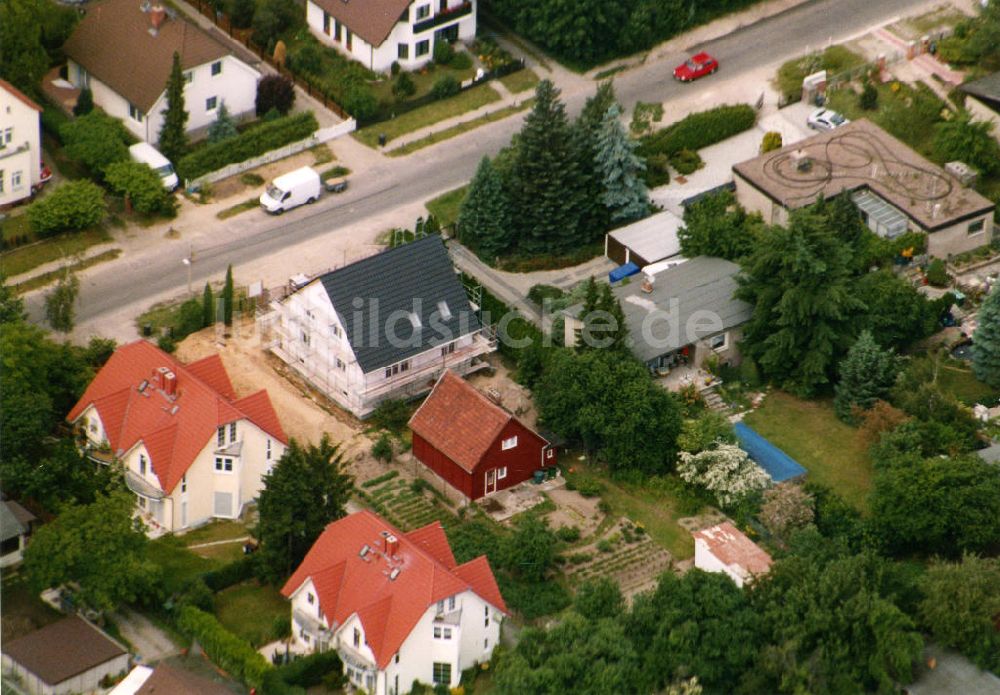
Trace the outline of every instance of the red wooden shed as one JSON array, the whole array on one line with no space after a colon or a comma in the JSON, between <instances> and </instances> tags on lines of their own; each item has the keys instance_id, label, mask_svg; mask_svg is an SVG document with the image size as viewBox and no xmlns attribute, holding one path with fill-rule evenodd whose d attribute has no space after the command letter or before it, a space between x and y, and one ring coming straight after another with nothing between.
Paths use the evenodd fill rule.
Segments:
<instances>
[{"instance_id":1,"label":"red wooden shed","mask_svg":"<svg viewBox=\"0 0 1000 695\"><path fill-rule=\"evenodd\" d=\"M413 434L412 450L416 458L469 498L473 500L528 480L536 470L556 464L556 452L549 442L451 371L446 369L425 401L412 416L409 424Z\"/></svg>"}]
</instances>

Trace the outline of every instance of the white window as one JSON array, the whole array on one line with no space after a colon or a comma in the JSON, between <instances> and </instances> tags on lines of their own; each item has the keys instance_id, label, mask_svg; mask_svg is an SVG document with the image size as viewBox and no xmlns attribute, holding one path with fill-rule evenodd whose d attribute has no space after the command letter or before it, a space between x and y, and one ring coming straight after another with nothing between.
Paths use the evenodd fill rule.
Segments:
<instances>
[{"instance_id":1,"label":"white window","mask_svg":"<svg viewBox=\"0 0 1000 695\"><path fill-rule=\"evenodd\" d=\"M443 628L443 639L447 640L451 640L452 638L452 628L448 627L444 627L446 628Z\"/></svg>"},{"instance_id":2,"label":"white window","mask_svg":"<svg viewBox=\"0 0 1000 695\"><path fill-rule=\"evenodd\" d=\"M507 469L506 467L502 467L498 469L497 470L497 478L498 480L503 479L507 477Z\"/></svg>"},{"instance_id":3,"label":"white window","mask_svg":"<svg viewBox=\"0 0 1000 695\"><path fill-rule=\"evenodd\" d=\"M429 40L423 40L417 42L415 51L417 56L423 56L429 54Z\"/></svg>"},{"instance_id":4,"label":"white window","mask_svg":"<svg viewBox=\"0 0 1000 695\"><path fill-rule=\"evenodd\" d=\"M441 355L446 356L454 353L455 349L455 343L453 342L441 347Z\"/></svg>"},{"instance_id":5,"label":"white window","mask_svg":"<svg viewBox=\"0 0 1000 695\"><path fill-rule=\"evenodd\" d=\"M142 122L143 118L143 114L141 110L133 104L129 103L129 115L131 119L137 122Z\"/></svg>"},{"instance_id":6,"label":"white window","mask_svg":"<svg viewBox=\"0 0 1000 695\"><path fill-rule=\"evenodd\" d=\"M360 647L361 639L361 634L359 628L354 628L353 633L353 643L354 647Z\"/></svg>"},{"instance_id":7,"label":"white window","mask_svg":"<svg viewBox=\"0 0 1000 695\"><path fill-rule=\"evenodd\" d=\"M188 71L184 73L184 81L189 84L193 82L193 71Z\"/></svg>"},{"instance_id":8,"label":"white window","mask_svg":"<svg viewBox=\"0 0 1000 695\"><path fill-rule=\"evenodd\" d=\"M226 457L215 457L215 470L218 472L223 472L230 473L233 469L233 459Z\"/></svg>"},{"instance_id":9,"label":"white window","mask_svg":"<svg viewBox=\"0 0 1000 695\"><path fill-rule=\"evenodd\" d=\"M237 424L238 423L234 422L229 425L229 439L230 443L235 442L237 437Z\"/></svg>"},{"instance_id":10,"label":"white window","mask_svg":"<svg viewBox=\"0 0 1000 695\"><path fill-rule=\"evenodd\" d=\"M985 227L985 219L981 219L976 221L969 224L968 229L968 235L975 235L980 233L984 231Z\"/></svg>"},{"instance_id":11,"label":"white window","mask_svg":"<svg viewBox=\"0 0 1000 695\"><path fill-rule=\"evenodd\" d=\"M268 438L266 441L266 460L270 460L271 458L272 453L271 448L271 440Z\"/></svg>"},{"instance_id":12,"label":"white window","mask_svg":"<svg viewBox=\"0 0 1000 695\"><path fill-rule=\"evenodd\" d=\"M205 106L206 111L209 112L213 111L217 108L218 100L216 96L213 96L206 99Z\"/></svg>"},{"instance_id":13,"label":"white window","mask_svg":"<svg viewBox=\"0 0 1000 695\"><path fill-rule=\"evenodd\" d=\"M502 441L502 450L506 450L511 449L516 447L518 443L518 439L516 435L515 436L507 438Z\"/></svg>"},{"instance_id":14,"label":"white window","mask_svg":"<svg viewBox=\"0 0 1000 695\"><path fill-rule=\"evenodd\" d=\"M417 8L416 13L416 20L421 20L427 18L430 14L430 5L424 5Z\"/></svg>"},{"instance_id":15,"label":"white window","mask_svg":"<svg viewBox=\"0 0 1000 695\"><path fill-rule=\"evenodd\" d=\"M225 427L223 426L217 429L217 446L224 446L225 442Z\"/></svg>"},{"instance_id":16,"label":"white window","mask_svg":"<svg viewBox=\"0 0 1000 695\"><path fill-rule=\"evenodd\" d=\"M181 487L181 493L186 493L187 491L187 487L186 474L182 476Z\"/></svg>"},{"instance_id":17,"label":"white window","mask_svg":"<svg viewBox=\"0 0 1000 695\"><path fill-rule=\"evenodd\" d=\"M211 72L212 76L216 76L222 73L222 61L217 61L212 63L211 68Z\"/></svg>"},{"instance_id":18,"label":"white window","mask_svg":"<svg viewBox=\"0 0 1000 695\"><path fill-rule=\"evenodd\" d=\"M330 329L331 334L336 337L340 337L342 333L340 327L335 324L331 324Z\"/></svg>"},{"instance_id":19,"label":"white window","mask_svg":"<svg viewBox=\"0 0 1000 695\"><path fill-rule=\"evenodd\" d=\"M315 599L314 594L310 592L310 593L307 594L307 600L308 604L312 605L314 603Z\"/></svg>"},{"instance_id":20,"label":"white window","mask_svg":"<svg viewBox=\"0 0 1000 695\"><path fill-rule=\"evenodd\" d=\"M716 335L709 339L709 344L710 348L717 351L726 349L727 345L727 333L722 333L724 334Z\"/></svg>"},{"instance_id":21,"label":"white window","mask_svg":"<svg viewBox=\"0 0 1000 695\"><path fill-rule=\"evenodd\" d=\"M484 650L488 648L488 638L484 638Z\"/></svg>"},{"instance_id":22,"label":"white window","mask_svg":"<svg viewBox=\"0 0 1000 695\"><path fill-rule=\"evenodd\" d=\"M0 145L5 145L11 143L13 136L13 127L6 127L2 132L2 137L0 137Z\"/></svg>"},{"instance_id":23,"label":"white window","mask_svg":"<svg viewBox=\"0 0 1000 695\"><path fill-rule=\"evenodd\" d=\"M4 170L0 169L0 193L4 193Z\"/></svg>"},{"instance_id":24,"label":"white window","mask_svg":"<svg viewBox=\"0 0 1000 695\"><path fill-rule=\"evenodd\" d=\"M145 510L147 507L147 499L141 496L137 496L138 501L138 505L141 509Z\"/></svg>"},{"instance_id":25,"label":"white window","mask_svg":"<svg viewBox=\"0 0 1000 695\"><path fill-rule=\"evenodd\" d=\"M12 173L12 177L11 181L13 190L19 190L22 186L22 171L17 171Z\"/></svg>"},{"instance_id":26,"label":"white window","mask_svg":"<svg viewBox=\"0 0 1000 695\"><path fill-rule=\"evenodd\" d=\"M546 459L550 459L554 458L554 450L552 449L548 449L546 453Z\"/></svg>"},{"instance_id":27,"label":"white window","mask_svg":"<svg viewBox=\"0 0 1000 695\"><path fill-rule=\"evenodd\" d=\"M145 455L140 454L139 459L139 473L144 476L146 474L147 466L147 461Z\"/></svg>"},{"instance_id":28,"label":"white window","mask_svg":"<svg viewBox=\"0 0 1000 695\"><path fill-rule=\"evenodd\" d=\"M308 634L306 633L304 629L300 630L300 636L303 641L307 644L310 642L310 638Z\"/></svg>"},{"instance_id":29,"label":"white window","mask_svg":"<svg viewBox=\"0 0 1000 695\"><path fill-rule=\"evenodd\" d=\"M408 360L391 366L385 369L385 376L387 379L400 373L408 371L410 364Z\"/></svg>"},{"instance_id":30,"label":"white window","mask_svg":"<svg viewBox=\"0 0 1000 695\"><path fill-rule=\"evenodd\" d=\"M437 613L441 615L444 611L444 604L445 606L444 600L442 600L437 602Z\"/></svg>"},{"instance_id":31,"label":"white window","mask_svg":"<svg viewBox=\"0 0 1000 695\"><path fill-rule=\"evenodd\" d=\"M455 610L456 606L456 598L455 596L451 596L448 600L448 607L449 611L451 611Z\"/></svg>"},{"instance_id":32,"label":"white window","mask_svg":"<svg viewBox=\"0 0 1000 695\"><path fill-rule=\"evenodd\" d=\"M432 680L435 685L443 685L450 686L451 682L451 664L449 663L433 662L432 671Z\"/></svg>"},{"instance_id":33,"label":"white window","mask_svg":"<svg viewBox=\"0 0 1000 695\"><path fill-rule=\"evenodd\" d=\"M439 626L435 625L433 629L433 635L435 639L452 640L452 628L448 627Z\"/></svg>"},{"instance_id":34,"label":"white window","mask_svg":"<svg viewBox=\"0 0 1000 695\"><path fill-rule=\"evenodd\" d=\"M304 345L310 345L310 336L308 332L302 331L302 341Z\"/></svg>"},{"instance_id":35,"label":"white window","mask_svg":"<svg viewBox=\"0 0 1000 695\"><path fill-rule=\"evenodd\" d=\"M433 635L434 639L441 639L442 635L442 630L441 626L434 625L433 630Z\"/></svg>"},{"instance_id":36,"label":"white window","mask_svg":"<svg viewBox=\"0 0 1000 695\"><path fill-rule=\"evenodd\" d=\"M409 57L409 45L405 43L399 43L397 47L397 55L398 59L403 60L407 60Z\"/></svg>"},{"instance_id":37,"label":"white window","mask_svg":"<svg viewBox=\"0 0 1000 695\"><path fill-rule=\"evenodd\" d=\"M340 358L336 358L336 364L337 368L343 371L347 370L346 369L346 365Z\"/></svg>"}]
</instances>

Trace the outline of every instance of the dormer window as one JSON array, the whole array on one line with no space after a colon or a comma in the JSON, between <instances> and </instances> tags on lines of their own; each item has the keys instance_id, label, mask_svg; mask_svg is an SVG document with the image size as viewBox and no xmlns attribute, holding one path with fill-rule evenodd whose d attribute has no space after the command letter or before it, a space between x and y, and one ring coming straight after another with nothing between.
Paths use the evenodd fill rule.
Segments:
<instances>
[{"instance_id":1,"label":"dormer window","mask_svg":"<svg viewBox=\"0 0 1000 695\"><path fill-rule=\"evenodd\" d=\"M314 603L315 599L314 594L312 593L308 593L307 596L307 600L308 604L312 605Z\"/></svg>"},{"instance_id":2,"label":"dormer window","mask_svg":"<svg viewBox=\"0 0 1000 695\"><path fill-rule=\"evenodd\" d=\"M431 7L429 4L421 6L416 9L416 20L421 20L427 18L430 14Z\"/></svg>"},{"instance_id":3,"label":"dormer window","mask_svg":"<svg viewBox=\"0 0 1000 695\"><path fill-rule=\"evenodd\" d=\"M438 302L437 307L443 320L448 320L452 318L452 313L446 301L442 300Z\"/></svg>"},{"instance_id":4,"label":"dormer window","mask_svg":"<svg viewBox=\"0 0 1000 695\"><path fill-rule=\"evenodd\" d=\"M361 644L361 634L359 628L354 628L353 633L353 643L354 647L359 648Z\"/></svg>"},{"instance_id":5,"label":"dormer window","mask_svg":"<svg viewBox=\"0 0 1000 695\"><path fill-rule=\"evenodd\" d=\"M145 455L140 454L139 459L139 471L140 475L145 475L147 470L147 460Z\"/></svg>"},{"instance_id":6,"label":"dormer window","mask_svg":"<svg viewBox=\"0 0 1000 695\"><path fill-rule=\"evenodd\" d=\"M229 425L229 439L230 443L235 443L237 436L237 424L238 423L234 422Z\"/></svg>"}]
</instances>

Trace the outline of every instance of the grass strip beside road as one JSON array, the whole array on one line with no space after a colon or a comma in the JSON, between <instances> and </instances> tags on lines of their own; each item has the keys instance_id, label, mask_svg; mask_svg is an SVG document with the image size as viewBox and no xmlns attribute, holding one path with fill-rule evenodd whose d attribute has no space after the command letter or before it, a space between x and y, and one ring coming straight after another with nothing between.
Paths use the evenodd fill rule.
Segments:
<instances>
[{"instance_id":1,"label":"grass strip beside road","mask_svg":"<svg viewBox=\"0 0 1000 695\"><path fill-rule=\"evenodd\" d=\"M437 123L443 120L464 114L501 99L500 95L492 86L485 84L468 89L455 96L440 100L410 111L390 120L374 124L354 132L353 137L369 147L377 148L379 134L384 134L388 141Z\"/></svg>"},{"instance_id":2,"label":"grass strip beside road","mask_svg":"<svg viewBox=\"0 0 1000 695\"><path fill-rule=\"evenodd\" d=\"M216 214L216 217L221 220L227 219L249 210L259 207L259 198L255 197L253 198L249 198L237 204L222 210Z\"/></svg>"},{"instance_id":3,"label":"grass strip beside road","mask_svg":"<svg viewBox=\"0 0 1000 695\"><path fill-rule=\"evenodd\" d=\"M539 83L540 79L536 73L530 68L524 68L498 79L510 92L515 94L532 89Z\"/></svg>"},{"instance_id":4,"label":"grass strip beside road","mask_svg":"<svg viewBox=\"0 0 1000 695\"><path fill-rule=\"evenodd\" d=\"M110 241L111 237L105 228L100 227L80 232L52 237L0 253L0 271L5 277L10 278L27 272L43 264L65 258L70 258L85 251L92 246ZM6 226L21 218L15 218L4 225L6 235Z\"/></svg>"},{"instance_id":5,"label":"grass strip beside road","mask_svg":"<svg viewBox=\"0 0 1000 695\"><path fill-rule=\"evenodd\" d=\"M115 248L74 263L65 268L61 268L38 275L14 286L14 292L20 294L41 288L55 281L68 270L70 272L78 272L103 262L117 259L121 254L123 250Z\"/></svg>"},{"instance_id":6,"label":"grass strip beside road","mask_svg":"<svg viewBox=\"0 0 1000 695\"><path fill-rule=\"evenodd\" d=\"M434 215L443 228L449 227L455 224L462 204L467 194L468 186L466 185L447 192L425 203L425 206L430 214Z\"/></svg>"},{"instance_id":7,"label":"grass strip beside road","mask_svg":"<svg viewBox=\"0 0 1000 695\"><path fill-rule=\"evenodd\" d=\"M416 151L475 129L483 125L503 119L530 108L534 102L533 97L520 104L507 106L469 121L457 124L441 131L433 133L387 152L388 156L395 157L404 156Z\"/></svg>"}]
</instances>

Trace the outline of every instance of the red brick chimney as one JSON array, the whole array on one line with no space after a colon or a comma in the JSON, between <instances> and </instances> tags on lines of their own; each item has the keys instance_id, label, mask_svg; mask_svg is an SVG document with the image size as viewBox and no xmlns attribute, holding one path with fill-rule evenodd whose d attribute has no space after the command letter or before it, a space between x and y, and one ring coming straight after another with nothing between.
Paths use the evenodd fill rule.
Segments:
<instances>
[{"instance_id":1,"label":"red brick chimney","mask_svg":"<svg viewBox=\"0 0 1000 695\"><path fill-rule=\"evenodd\" d=\"M158 3L149 10L151 27L158 31L166 19L166 10L162 4Z\"/></svg>"},{"instance_id":2,"label":"red brick chimney","mask_svg":"<svg viewBox=\"0 0 1000 695\"><path fill-rule=\"evenodd\" d=\"M163 389L167 396L172 396L176 395L177 378L174 372L168 371L163 374Z\"/></svg>"},{"instance_id":3,"label":"red brick chimney","mask_svg":"<svg viewBox=\"0 0 1000 695\"><path fill-rule=\"evenodd\" d=\"M398 538L391 534L385 537L385 554L391 558L396 556L398 552L399 546Z\"/></svg>"}]
</instances>

